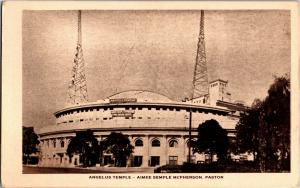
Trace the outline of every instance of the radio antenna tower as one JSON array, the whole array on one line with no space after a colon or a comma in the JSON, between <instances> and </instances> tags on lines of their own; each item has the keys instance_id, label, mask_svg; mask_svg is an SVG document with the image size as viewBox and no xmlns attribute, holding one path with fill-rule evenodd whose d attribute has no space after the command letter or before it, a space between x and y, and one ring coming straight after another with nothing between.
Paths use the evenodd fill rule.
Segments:
<instances>
[{"instance_id":1,"label":"radio antenna tower","mask_svg":"<svg viewBox=\"0 0 300 188\"><path fill-rule=\"evenodd\" d=\"M204 12L202 9L201 11L200 26L200 30L198 40L197 51L195 67L194 66L193 86L192 99L207 95L208 93L208 77L206 61L205 41L204 32Z\"/></svg>"},{"instance_id":2,"label":"radio antenna tower","mask_svg":"<svg viewBox=\"0 0 300 188\"><path fill-rule=\"evenodd\" d=\"M194 69L193 86L191 101L193 104L193 99L204 96L203 97L205 98L208 93L208 76L206 62L205 40L204 35L204 12L202 9L201 11L200 26L200 30L198 40L197 53L196 57L196 61ZM191 143L192 137L192 108L190 108L189 113L189 143ZM191 164L191 144L189 144L188 149L188 158L187 162Z\"/></svg>"},{"instance_id":3,"label":"radio antenna tower","mask_svg":"<svg viewBox=\"0 0 300 188\"><path fill-rule=\"evenodd\" d=\"M88 102L87 86L86 81L85 70L85 66L83 56L82 43L81 22L81 10L79 10L78 13L78 36L76 49L76 53L74 58L72 72L72 76L71 81L68 87L68 96L69 94L68 103L71 104L78 104Z\"/></svg>"}]
</instances>

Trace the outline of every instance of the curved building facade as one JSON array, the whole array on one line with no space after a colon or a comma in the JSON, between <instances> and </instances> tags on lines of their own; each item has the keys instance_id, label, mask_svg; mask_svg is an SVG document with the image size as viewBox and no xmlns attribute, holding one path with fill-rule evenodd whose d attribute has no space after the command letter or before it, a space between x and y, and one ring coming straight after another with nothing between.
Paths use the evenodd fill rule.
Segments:
<instances>
[{"instance_id":1,"label":"curved building facade","mask_svg":"<svg viewBox=\"0 0 300 188\"><path fill-rule=\"evenodd\" d=\"M79 156L73 156L71 159L67 156L66 151L71 138L76 136L76 132L89 129L92 130L96 138L100 141L106 138L112 132L120 132L128 136L134 148L132 155L128 163L129 166L139 167L158 166L169 164L181 164L187 161L188 153L190 109L192 112L192 137L196 138L198 125L207 120L214 119L228 132L228 136L233 138L235 133L235 127L239 118L239 113L241 110L233 108L236 104L220 100L215 100L215 103L206 104L202 99L183 102L174 101L163 95L148 91L126 91L108 97L104 100L100 100L96 102L76 105L67 107L54 113L56 120L55 124L50 126L44 127L38 131L41 151L39 166L74 166L79 165ZM191 160L194 162L205 162L205 155L193 154ZM104 154L104 165L108 165L112 160L111 154Z\"/></svg>"}]
</instances>

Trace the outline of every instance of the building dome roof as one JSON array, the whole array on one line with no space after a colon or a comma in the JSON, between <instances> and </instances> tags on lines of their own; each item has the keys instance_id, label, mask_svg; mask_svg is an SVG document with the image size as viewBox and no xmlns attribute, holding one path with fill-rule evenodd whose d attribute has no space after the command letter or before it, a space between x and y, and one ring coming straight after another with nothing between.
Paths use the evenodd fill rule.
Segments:
<instances>
[{"instance_id":1,"label":"building dome roof","mask_svg":"<svg viewBox=\"0 0 300 188\"><path fill-rule=\"evenodd\" d=\"M109 99L136 99L137 102L165 102L163 103L170 102L175 102L168 98L167 96L149 91L137 90L129 90L131 91L126 91L114 94L106 98Z\"/></svg>"}]
</instances>

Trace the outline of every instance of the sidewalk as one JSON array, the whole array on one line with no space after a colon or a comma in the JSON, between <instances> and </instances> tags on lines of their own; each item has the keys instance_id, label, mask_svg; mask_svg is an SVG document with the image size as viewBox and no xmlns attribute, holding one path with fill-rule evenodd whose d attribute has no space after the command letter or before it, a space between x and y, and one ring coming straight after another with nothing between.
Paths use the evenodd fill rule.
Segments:
<instances>
[{"instance_id":1,"label":"sidewalk","mask_svg":"<svg viewBox=\"0 0 300 188\"><path fill-rule=\"evenodd\" d=\"M139 172L146 173L154 173L154 169L156 168L153 167L89 167L85 169L98 170L109 171L113 173L141 173Z\"/></svg>"},{"instance_id":2,"label":"sidewalk","mask_svg":"<svg viewBox=\"0 0 300 188\"><path fill-rule=\"evenodd\" d=\"M23 165L23 173L26 174L32 174L55 173L154 173L154 167L85 167L87 168L79 167L44 167L29 165Z\"/></svg>"}]
</instances>

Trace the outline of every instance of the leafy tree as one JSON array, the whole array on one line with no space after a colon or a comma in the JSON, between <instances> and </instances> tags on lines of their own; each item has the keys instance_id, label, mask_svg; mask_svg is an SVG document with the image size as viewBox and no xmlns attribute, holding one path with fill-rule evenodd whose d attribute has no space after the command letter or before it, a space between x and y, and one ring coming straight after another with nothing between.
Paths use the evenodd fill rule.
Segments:
<instances>
[{"instance_id":1,"label":"leafy tree","mask_svg":"<svg viewBox=\"0 0 300 188\"><path fill-rule=\"evenodd\" d=\"M268 91L268 95L265 99L263 103L260 115L260 149L262 154L261 165L261 169L262 171L275 169L273 168L277 166L277 170L282 170L284 169L289 170L290 152L290 80L288 75L280 77L275 77L275 81L270 87Z\"/></svg>"},{"instance_id":2,"label":"leafy tree","mask_svg":"<svg viewBox=\"0 0 300 188\"><path fill-rule=\"evenodd\" d=\"M283 76L281 77L275 77L274 83L270 87L268 91L268 96L261 102L256 100L255 103L245 115L242 115L240 120L236 127L237 131L237 140L240 152L249 151L253 152L256 156L255 158L259 163L261 171L284 170L290 170L290 95L290 81L289 76Z\"/></svg>"},{"instance_id":3,"label":"leafy tree","mask_svg":"<svg viewBox=\"0 0 300 188\"><path fill-rule=\"evenodd\" d=\"M83 164L83 166L93 166L98 162L100 150L99 144L92 131L91 130L87 130L85 131L81 131L76 133L76 136L72 138L68 146L67 150L67 154L71 157L75 154L79 154L80 158L80 160Z\"/></svg>"},{"instance_id":4,"label":"leafy tree","mask_svg":"<svg viewBox=\"0 0 300 188\"><path fill-rule=\"evenodd\" d=\"M237 143L236 141L237 147L237 152L240 153L248 152L253 153L254 157L254 161L257 161L257 157L259 154L259 134L258 136L259 130L259 124L260 110L263 102L258 99L255 99L253 103L251 108L241 115L240 119L236 127L237 134L236 137Z\"/></svg>"},{"instance_id":5,"label":"leafy tree","mask_svg":"<svg viewBox=\"0 0 300 188\"><path fill-rule=\"evenodd\" d=\"M34 132L34 128L32 127L23 127L23 163L28 164L30 155L31 154L38 152L38 148L37 147L39 143L38 137L36 133Z\"/></svg>"},{"instance_id":6,"label":"leafy tree","mask_svg":"<svg viewBox=\"0 0 300 188\"><path fill-rule=\"evenodd\" d=\"M216 120L212 119L208 120L198 126L198 136L197 140L193 143L193 152L204 153L210 154L211 163L212 161L212 156L217 153L218 160L223 160L227 159L227 153L229 145L229 143L226 130L223 129Z\"/></svg>"},{"instance_id":7,"label":"leafy tree","mask_svg":"<svg viewBox=\"0 0 300 188\"><path fill-rule=\"evenodd\" d=\"M130 144L130 139L129 141L128 136L124 135L121 133L112 132L105 140L101 141L100 145L102 146L103 150L107 153L112 153L114 158L115 158L115 166L121 167L122 166L126 166L127 161L132 152L134 147Z\"/></svg>"}]
</instances>

